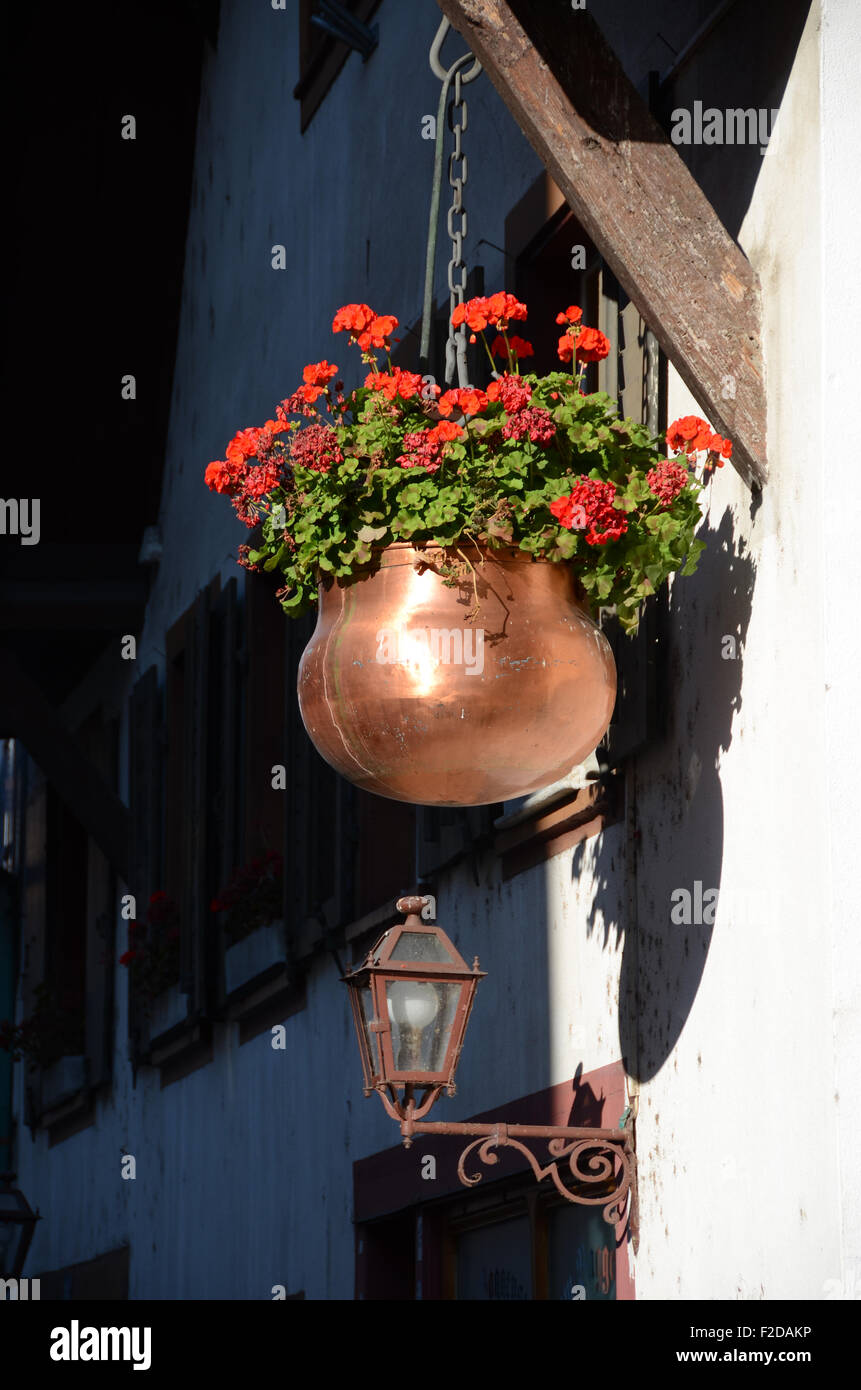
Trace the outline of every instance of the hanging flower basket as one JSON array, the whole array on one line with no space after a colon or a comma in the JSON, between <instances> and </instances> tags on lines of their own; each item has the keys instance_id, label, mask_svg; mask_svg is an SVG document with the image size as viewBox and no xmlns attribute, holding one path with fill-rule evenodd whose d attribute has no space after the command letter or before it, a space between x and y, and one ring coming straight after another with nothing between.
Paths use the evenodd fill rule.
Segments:
<instances>
[{"instance_id":1,"label":"hanging flower basket","mask_svg":"<svg viewBox=\"0 0 861 1390\"><path fill-rule=\"evenodd\" d=\"M378 568L360 583L322 587L317 627L301 661L298 686L300 710L310 736L323 757L345 777L369 791L403 801L452 806L486 804L529 793L564 775L599 743L612 715L616 685L610 646L577 596L570 567L535 561L513 548L476 552L474 565L463 566L454 586L449 578L460 557L453 551L395 543L380 554Z\"/></svg>"},{"instance_id":2,"label":"hanging flower basket","mask_svg":"<svg viewBox=\"0 0 861 1390\"><path fill-rule=\"evenodd\" d=\"M486 390L469 387L442 392L431 380L392 366L388 351L397 320L357 303L337 311L332 330L347 332L369 370L362 386L345 395L338 367L325 360L305 367L303 383L262 427L241 430L205 474L209 488L228 495L248 527L262 521L262 540L255 550L240 546L240 564L283 575L279 597L286 612L298 615L320 597L318 626L301 663L298 698L308 732L323 756L349 780L383 795L420 804L473 805L529 794L565 774L600 742L612 714L616 680L609 648L593 621L599 606L613 607L625 631L635 632L642 603L674 572L692 573L702 544L693 537L700 519L698 463L706 474L731 454L731 445L696 416L673 422L665 444L636 421L620 419L608 395L582 391L586 365L607 356L611 346L602 332L582 325L578 306L561 311L558 355L565 368L540 377L520 372L532 346L508 329L528 311L514 296L502 292L458 306L451 320L483 338L495 376Z\"/></svg>"}]
</instances>

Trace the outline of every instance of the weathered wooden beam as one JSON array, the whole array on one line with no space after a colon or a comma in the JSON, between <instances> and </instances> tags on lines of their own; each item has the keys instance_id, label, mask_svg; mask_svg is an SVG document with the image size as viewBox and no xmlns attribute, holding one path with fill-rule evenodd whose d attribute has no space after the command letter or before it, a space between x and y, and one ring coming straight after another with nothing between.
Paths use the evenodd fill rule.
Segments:
<instances>
[{"instance_id":1,"label":"weathered wooden beam","mask_svg":"<svg viewBox=\"0 0 861 1390\"><path fill-rule=\"evenodd\" d=\"M83 827L102 851L120 878L127 882L129 869L130 825L128 809L103 780L95 766L90 762L41 690L20 666L14 654L0 648L0 737L14 737L20 741Z\"/></svg>"},{"instance_id":2,"label":"weathered wooden beam","mask_svg":"<svg viewBox=\"0 0 861 1390\"><path fill-rule=\"evenodd\" d=\"M752 488L766 481L766 401L760 341L759 288L754 271L636 91L588 10L573 10L568 0L437 0L442 10L479 58L497 90L589 235L714 426L734 441L732 464Z\"/></svg>"}]
</instances>

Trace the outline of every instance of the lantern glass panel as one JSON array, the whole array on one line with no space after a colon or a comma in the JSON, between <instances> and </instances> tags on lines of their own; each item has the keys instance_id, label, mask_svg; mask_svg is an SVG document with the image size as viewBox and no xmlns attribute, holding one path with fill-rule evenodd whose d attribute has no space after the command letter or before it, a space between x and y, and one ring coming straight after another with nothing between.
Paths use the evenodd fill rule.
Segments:
<instances>
[{"instance_id":1,"label":"lantern glass panel","mask_svg":"<svg viewBox=\"0 0 861 1390\"><path fill-rule=\"evenodd\" d=\"M392 1050L395 1069L397 1073L440 1072L444 1065L462 987L461 982L450 982L397 979L386 981L386 997L392 1036Z\"/></svg>"},{"instance_id":2,"label":"lantern glass panel","mask_svg":"<svg viewBox=\"0 0 861 1390\"><path fill-rule=\"evenodd\" d=\"M404 931L399 937L388 959L451 964L451 957L438 937L432 933Z\"/></svg>"},{"instance_id":3,"label":"lantern glass panel","mask_svg":"<svg viewBox=\"0 0 861 1390\"><path fill-rule=\"evenodd\" d=\"M374 1076L381 1076L381 1067L377 1032L371 1029L370 1025L374 1019L373 995L368 982L357 990L357 995L365 1040Z\"/></svg>"}]
</instances>

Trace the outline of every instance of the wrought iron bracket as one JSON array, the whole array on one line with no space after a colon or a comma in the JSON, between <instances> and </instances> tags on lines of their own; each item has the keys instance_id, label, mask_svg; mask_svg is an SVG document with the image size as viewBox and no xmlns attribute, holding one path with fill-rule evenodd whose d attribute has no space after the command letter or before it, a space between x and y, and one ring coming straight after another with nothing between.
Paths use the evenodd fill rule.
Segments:
<instances>
[{"instance_id":1,"label":"wrought iron bracket","mask_svg":"<svg viewBox=\"0 0 861 1390\"><path fill-rule=\"evenodd\" d=\"M443 1088L434 1086L417 1106L412 1094L406 1093L403 1102L378 1091L388 1114L399 1121L404 1147L410 1147L416 1134L463 1136L470 1140L461 1153L456 1171L463 1186L473 1187L482 1181L482 1172L473 1170L475 1161L488 1167L499 1162L498 1148L512 1148L525 1156L538 1183L549 1177L560 1195L573 1204L602 1207L604 1220L615 1226L624 1219L629 1195L635 1195L636 1161L632 1111L628 1106L623 1125L616 1129L521 1125L502 1122L476 1123L434 1122L423 1119ZM546 1140L549 1162L543 1164L524 1140ZM559 1170L561 1164L567 1164L567 1172Z\"/></svg>"}]
</instances>

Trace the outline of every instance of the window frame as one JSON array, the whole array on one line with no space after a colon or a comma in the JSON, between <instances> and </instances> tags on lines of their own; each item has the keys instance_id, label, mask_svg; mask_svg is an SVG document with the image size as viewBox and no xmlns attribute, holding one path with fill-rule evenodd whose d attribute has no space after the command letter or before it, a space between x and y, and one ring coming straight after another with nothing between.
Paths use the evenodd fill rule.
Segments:
<instances>
[{"instance_id":1,"label":"window frame","mask_svg":"<svg viewBox=\"0 0 861 1390\"><path fill-rule=\"evenodd\" d=\"M353 50L345 43L336 39L310 23L315 0L299 0L299 79L292 94L300 103L300 133L304 134ZM345 0L353 18L367 25L379 5L380 0Z\"/></svg>"}]
</instances>

